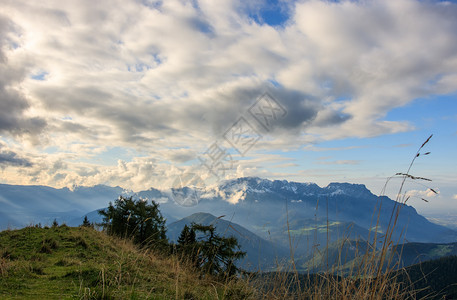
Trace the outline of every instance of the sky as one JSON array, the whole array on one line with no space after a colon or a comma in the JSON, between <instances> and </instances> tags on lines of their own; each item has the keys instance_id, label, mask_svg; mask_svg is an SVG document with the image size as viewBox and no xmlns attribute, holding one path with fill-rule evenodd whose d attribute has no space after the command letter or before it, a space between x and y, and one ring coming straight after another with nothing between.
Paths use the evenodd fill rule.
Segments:
<instances>
[{"instance_id":1,"label":"sky","mask_svg":"<svg viewBox=\"0 0 457 300\"><path fill-rule=\"evenodd\" d=\"M411 175L429 178L433 181L408 180L404 190L411 197L408 203L423 213L457 211L457 167L455 154L457 146L457 3L444 1L382 0L349 1L171 0L28 1L0 0L0 183L68 187L104 184L139 191L152 187L166 189L187 178L197 178L207 186L226 179L248 176L316 183L324 187L331 182L364 183L374 194L381 194L388 178L398 172L406 172L419 147L432 134L411 168ZM386 194L395 198L401 179L395 177L387 183Z\"/></svg>"}]
</instances>

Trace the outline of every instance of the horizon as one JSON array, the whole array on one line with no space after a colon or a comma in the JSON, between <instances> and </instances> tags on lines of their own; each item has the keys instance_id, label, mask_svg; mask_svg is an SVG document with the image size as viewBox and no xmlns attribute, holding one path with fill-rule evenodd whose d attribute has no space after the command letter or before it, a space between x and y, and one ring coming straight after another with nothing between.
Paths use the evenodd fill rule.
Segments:
<instances>
[{"instance_id":1,"label":"horizon","mask_svg":"<svg viewBox=\"0 0 457 300\"><path fill-rule=\"evenodd\" d=\"M417 150L432 135L411 170L411 175L429 178L431 182L408 181L404 190L412 198L407 202L423 215L444 214L457 209L456 160L457 136L457 3L453 1L318 1L222 1L215 4L210 1L109 1L67 3L45 0L38 3L23 1L4 2L0 10L0 183L16 185L42 185L56 188L103 185L138 191L153 187L161 190L192 184L207 186L229 179L245 177L315 183L323 188L332 182L363 184L375 195L381 195L388 178L399 172L405 173ZM401 182L396 180L390 181L384 194L394 200Z\"/></svg>"},{"instance_id":2,"label":"horizon","mask_svg":"<svg viewBox=\"0 0 457 300\"><path fill-rule=\"evenodd\" d=\"M127 192L137 193L142 191L146 191L151 189L155 189L161 191L168 191L174 187L161 188L157 188L153 186L143 190L134 190L130 189L117 185L116 186L104 184L99 184L90 186L86 185L75 185L71 187L66 187L68 186L58 188L46 185L29 184L23 185L17 185L4 183L0 183L0 184L4 185L17 186L42 187L48 187L56 189L67 189L73 191L79 188L91 188L101 186L112 188L120 188ZM224 183L225 182L234 181L242 179L255 179L266 180L271 182L278 181L290 183L307 184L315 184L321 188L326 188L333 184L351 184L363 186L368 189L365 184L361 184L344 182L331 182L325 186L312 182L304 182L276 179L271 180L271 179L254 176L249 176L245 177L242 177L226 179L223 180L211 185L199 186L193 186L196 188L204 187L211 188Z\"/></svg>"},{"instance_id":3,"label":"horizon","mask_svg":"<svg viewBox=\"0 0 457 300\"><path fill-rule=\"evenodd\" d=\"M153 190L168 194L165 202L163 198L158 199L152 198L142 198L141 195L138 199L142 199L148 201L150 200L160 204L166 203L170 201L182 206L181 201L189 201L181 197L172 190L173 188L190 187L196 189L202 189L202 190L218 188L222 185L229 182L252 179L263 180L271 182L277 181L297 184L312 185L317 185L320 189L325 189L332 185L348 184L353 185L360 186L366 189L375 196L380 197L386 197L392 201L404 201L404 198L410 194L408 192L401 194L404 195L403 200L392 198L385 194L376 194L365 185L360 183L338 182L330 182L326 185L320 185L314 182L303 182L287 180L262 178L255 176L250 176L246 177L242 177L226 179L222 180L210 185L190 185L186 186L161 188L151 187L141 190L133 190L118 185L114 186L105 184L99 184L91 186L83 185L75 185L71 187L53 187L45 185L36 185L32 184L28 185L16 185L0 183L0 185L31 187L39 187L50 188L58 190L68 190L72 192L78 191L79 188L85 188L89 189L98 187L117 188L121 189L122 191L119 197L124 195L129 197L137 195L142 192ZM416 212L432 219L437 216L437 212L433 211L424 214L419 211ZM241 197L236 202L232 202L231 199L225 198L223 200L232 204L236 204L245 200ZM200 201L207 197L201 197L198 201L190 206L198 206ZM444 215L457 217L457 215L453 215L448 212ZM434 223L439 224L439 219L435 219ZM414 207L408 203L403 203L407 206ZM202 211L201 213L210 213ZM403 177L398 177L396 178L400 179ZM199 196L203 196L200 193Z\"/></svg>"}]
</instances>

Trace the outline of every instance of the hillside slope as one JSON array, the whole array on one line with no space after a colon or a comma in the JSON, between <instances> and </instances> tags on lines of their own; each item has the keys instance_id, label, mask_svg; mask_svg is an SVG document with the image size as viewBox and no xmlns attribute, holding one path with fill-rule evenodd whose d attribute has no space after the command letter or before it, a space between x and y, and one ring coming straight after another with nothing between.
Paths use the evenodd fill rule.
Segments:
<instances>
[{"instance_id":1,"label":"hillside slope","mask_svg":"<svg viewBox=\"0 0 457 300\"><path fill-rule=\"evenodd\" d=\"M401 266L405 267L408 266L431 260L433 260L448 256L457 256L457 243L438 244L436 243L407 243L402 245L398 245L397 248L400 253L401 250Z\"/></svg>"},{"instance_id":2,"label":"hillside slope","mask_svg":"<svg viewBox=\"0 0 457 300\"><path fill-rule=\"evenodd\" d=\"M43 299L59 299L66 298L89 299L221 299L233 297L241 299L245 297L241 283L222 284L208 278L200 280L196 274L172 257L162 257L150 251L139 250L129 241L111 237L90 228L75 228L62 226L48 229L43 228L29 227L19 230L9 230L0 232L0 298Z\"/></svg>"},{"instance_id":3,"label":"hillside slope","mask_svg":"<svg viewBox=\"0 0 457 300\"><path fill-rule=\"evenodd\" d=\"M413 289L417 291L416 295L417 299L457 299L457 256L449 256L424 262L413 265L403 270L398 272L398 280L405 282L412 282L413 286Z\"/></svg>"}]
</instances>

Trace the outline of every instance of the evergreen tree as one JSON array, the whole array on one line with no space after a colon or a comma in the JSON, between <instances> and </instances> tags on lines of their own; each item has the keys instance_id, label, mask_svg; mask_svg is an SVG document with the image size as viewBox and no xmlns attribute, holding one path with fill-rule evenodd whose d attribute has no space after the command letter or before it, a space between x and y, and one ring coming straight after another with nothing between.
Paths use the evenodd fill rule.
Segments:
<instances>
[{"instance_id":1,"label":"evergreen tree","mask_svg":"<svg viewBox=\"0 0 457 300\"><path fill-rule=\"evenodd\" d=\"M190 245L195 243L196 241L196 236L195 231L192 227L190 228L186 225L185 225L177 241L179 246Z\"/></svg>"},{"instance_id":2,"label":"evergreen tree","mask_svg":"<svg viewBox=\"0 0 457 300\"><path fill-rule=\"evenodd\" d=\"M54 219L52 225L53 229L54 228L58 227L58 223L56 219Z\"/></svg>"},{"instance_id":3,"label":"evergreen tree","mask_svg":"<svg viewBox=\"0 0 457 300\"><path fill-rule=\"evenodd\" d=\"M247 252L240 251L240 248L237 239L233 237L223 237L216 234L214 225L207 226L199 224L192 224L192 228L195 232L199 232L203 235L196 241L197 249L197 267L205 273L222 276L222 275L231 276L235 274L239 270L234 264L235 261L244 257Z\"/></svg>"},{"instance_id":4,"label":"evergreen tree","mask_svg":"<svg viewBox=\"0 0 457 300\"><path fill-rule=\"evenodd\" d=\"M193 263L197 262L196 261L197 255L197 244L195 231L192 227L190 228L186 225L185 225L177 241L177 249L178 253L182 255L183 257Z\"/></svg>"},{"instance_id":5,"label":"evergreen tree","mask_svg":"<svg viewBox=\"0 0 457 300\"><path fill-rule=\"evenodd\" d=\"M81 227L93 227L93 226L89 221L87 217L87 214L84 218L83 223L82 222Z\"/></svg>"},{"instance_id":6,"label":"evergreen tree","mask_svg":"<svg viewBox=\"0 0 457 300\"><path fill-rule=\"evenodd\" d=\"M134 242L146 246L164 247L168 244L166 234L165 220L160 212L158 204L153 201L149 203L140 199L135 201L132 197L126 198L121 196L115 201L114 206L110 201L108 209L98 211L103 217L103 222L100 224L107 230L108 234L129 238L132 238Z\"/></svg>"}]
</instances>

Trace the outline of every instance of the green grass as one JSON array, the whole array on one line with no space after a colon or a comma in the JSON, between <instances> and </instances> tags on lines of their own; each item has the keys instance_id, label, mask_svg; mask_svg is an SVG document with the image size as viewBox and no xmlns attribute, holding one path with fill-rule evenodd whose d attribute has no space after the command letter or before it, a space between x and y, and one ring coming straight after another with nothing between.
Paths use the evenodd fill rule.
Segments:
<instances>
[{"instance_id":1,"label":"green grass","mask_svg":"<svg viewBox=\"0 0 457 300\"><path fill-rule=\"evenodd\" d=\"M442 257L451 254L452 250L452 246L450 245L438 245L437 247L430 252L430 256L433 257Z\"/></svg>"},{"instance_id":2,"label":"green grass","mask_svg":"<svg viewBox=\"0 0 457 300\"><path fill-rule=\"evenodd\" d=\"M310 226L306 226L298 229L290 229L289 231L291 235L311 235L315 233L317 231L318 233L322 233L331 232L338 229L337 225L338 226L343 222L335 221L330 221L327 225L327 223L318 224L314 224Z\"/></svg>"},{"instance_id":3,"label":"green grass","mask_svg":"<svg viewBox=\"0 0 457 300\"><path fill-rule=\"evenodd\" d=\"M165 299L243 299L253 293L245 283L239 281L221 282L208 277L201 279L195 271L187 267L174 257L159 255L152 251L140 250L129 241L108 236L91 228L61 226L53 228L43 228L29 227L19 230L9 230L0 232L0 299Z\"/></svg>"}]
</instances>

